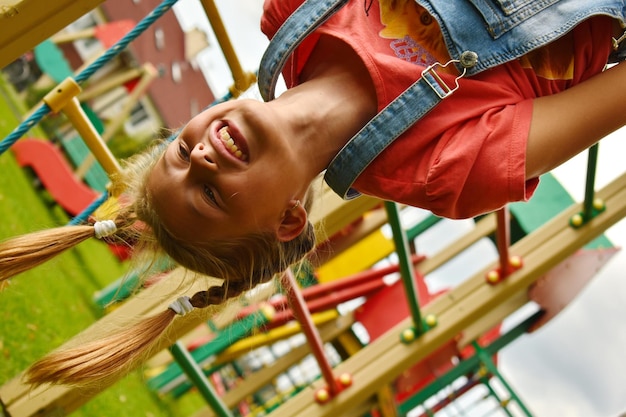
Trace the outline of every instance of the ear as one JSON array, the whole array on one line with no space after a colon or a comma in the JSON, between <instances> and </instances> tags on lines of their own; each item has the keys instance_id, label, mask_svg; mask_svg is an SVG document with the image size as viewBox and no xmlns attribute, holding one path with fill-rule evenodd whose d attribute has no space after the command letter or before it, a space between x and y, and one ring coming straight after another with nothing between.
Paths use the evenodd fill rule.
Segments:
<instances>
[{"instance_id":1,"label":"ear","mask_svg":"<svg viewBox=\"0 0 626 417\"><path fill-rule=\"evenodd\" d=\"M291 241L301 234L308 221L308 214L301 204L296 204L294 205L292 206L285 211L277 230L277 237L279 241L286 242Z\"/></svg>"}]
</instances>

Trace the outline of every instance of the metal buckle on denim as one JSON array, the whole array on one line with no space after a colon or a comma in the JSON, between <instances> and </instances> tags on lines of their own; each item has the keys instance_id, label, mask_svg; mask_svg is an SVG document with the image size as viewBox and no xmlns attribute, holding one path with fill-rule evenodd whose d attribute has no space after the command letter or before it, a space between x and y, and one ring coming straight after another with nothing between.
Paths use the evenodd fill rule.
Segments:
<instances>
[{"instance_id":1,"label":"metal buckle on denim","mask_svg":"<svg viewBox=\"0 0 626 417\"><path fill-rule=\"evenodd\" d=\"M466 73L468 68L475 66L478 60L478 57L476 53L472 51L466 51L461 54L460 59L453 59L447 62L443 65L437 62L431 65L422 71L422 77L425 81L441 99L446 98L459 88L458 82ZM463 69L460 75L455 78L454 82L454 86L448 86L438 73L436 71L437 68L445 68L452 64L459 64Z\"/></svg>"},{"instance_id":2,"label":"metal buckle on denim","mask_svg":"<svg viewBox=\"0 0 626 417\"><path fill-rule=\"evenodd\" d=\"M616 51L620 48L620 44L626 39L626 30L618 39L612 38L613 49Z\"/></svg>"},{"instance_id":3,"label":"metal buckle on denim","mask_svg":"<svg viewBox=\"0 0 626 417\"><path fill-rule=\"evenodd\" d=\"M353 199L361 194L351 187L358 177L373 160L392 142L440 102L459 88L458 80L466 74L466 69L475 65L478 60L477 54L467 50L456 60L452 60L443 65L439 64L434 65L424 70L421 77L382 110L361 129L344 147L333 159L329 165L324 176L325 181L335 193L344 199ZM447 86L434 68L443 67L453 63L459 64L463 69L462 74L456 78L454 87ZM416 103L415 107L408 103Z\"/></svg>"},{"instance_id":4,"label":"metal buckle on denim","mask_svg":"<svg viewBox=\"0 0 626 417\"><path fill-rule=\"evenodd\" d=\"M612 38L612 42L613 52L610 54L608 62L611 63L618 63L624 61L626 58L626 42L623 41L626 40L626 31L618 38Z\"/></svg>"}]
</instances>

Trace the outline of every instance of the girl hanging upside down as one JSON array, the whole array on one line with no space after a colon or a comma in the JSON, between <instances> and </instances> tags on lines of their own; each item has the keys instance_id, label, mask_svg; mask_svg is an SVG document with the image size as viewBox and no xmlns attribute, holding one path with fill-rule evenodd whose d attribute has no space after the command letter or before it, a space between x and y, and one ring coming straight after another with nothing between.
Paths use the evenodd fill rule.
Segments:
<instances>
[{"instance_id":1,"label":"girl hanging upside down","mask_svg":"<svg viewBox=\"0 0 626 417\"><path fill-rule=\"evenodd\" d=\"M142 348L148 347L177 313L222 302L274 277L312 251L315 240L308 216L313 196L309 186L321 173L340 195L356 192L419 207L448 218L467 218L499 209L509 202L531 199L540 176L626 124L626 65L616 65L606 70L607 63L621 61L625 6L624 0L558 0L526 1L330 0L306 2L300 12L326 5L339 9L300 42L290 38L293 30L278 31L301 4L301 0L266 0L261 26L264 33L298 45L282 59L273 56L272 42L260 70L281 71L289 89L273 100L273 86L260 85L267 101L235 100L212 106L190 120L172 141L133 158L115 183L124 189L128 203L108 225L106 234L138 238L142 247L164 252L185 268L224 279L224 284L176 301L169 310L129 329L129 333L143 337ZM95 234L93 226L59 228L10 240L0 247L0 278L6 279ZM83 347L70 352L58 351L36 363L27 373L30 383L72 383L93 380L92 365L103 361L97 353L82 361ZM84 348L92 352L106 352L114 366L105 366L110 375L129 359L125 334L118 333ZM424 79L435 80L424 95L402 102L384 122L369 122L413 84ZM435 104L420 120L405 122L406 115L434 100ZM363 131L365 140L352 147L351 139ZM391 141L379 148L378 141ZM148 321L154 331L145 331ZM393 128L404 123L399 133Z\"/></svg>"}]
</instances>

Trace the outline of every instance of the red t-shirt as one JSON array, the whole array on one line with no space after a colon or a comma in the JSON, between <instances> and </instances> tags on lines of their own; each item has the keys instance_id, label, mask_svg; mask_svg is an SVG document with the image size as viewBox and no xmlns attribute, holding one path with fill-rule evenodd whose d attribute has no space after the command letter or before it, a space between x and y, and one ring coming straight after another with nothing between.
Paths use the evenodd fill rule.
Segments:
<instances>
[{"instance_id":1,"label":"red t-shirt","mask_svg":"<svg viewBox=\"0 0 626 417\"><path fill-rule=\"evenodd\" d=\"M539 179L525 180L525 154L534 97L554 94L603 70L610 52L612 25L608 17L595 17L581 24L571 32L554 43L517 60L460 80L460 88L450 97L444 100L394 142L368 166L355 182L354 188L362 193L426 209L438 215L451 218L467 218L499 209L507 203L529 199L536 187ZM391 0L364 2L355 0L350 2L300 45L284 67L283 74L288 88L297 84L299 75L321 33L341 39L353 48L368 69L376 90L379 111L419 78L423 69L434 62L444 63L449 59L436 21L413 0L395 0L391 9ZM266 0L261 28L270 39L284 21L303 0ZM442 74L449 85L453 85L455 74Z\"/></svg>"}]
</instances>

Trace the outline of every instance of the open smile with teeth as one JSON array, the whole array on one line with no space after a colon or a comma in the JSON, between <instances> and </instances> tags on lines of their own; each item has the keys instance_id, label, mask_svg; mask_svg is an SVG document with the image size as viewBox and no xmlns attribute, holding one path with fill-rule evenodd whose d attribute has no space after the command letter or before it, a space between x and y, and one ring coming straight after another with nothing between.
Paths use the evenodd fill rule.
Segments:
<instances>
[{"instance_id":1,"label":"open smile with teeth","mask_svg":"<svg viewBox=\"0 0 626 417\"><path fill-rule=\"evenodd\" d=\"M247 155L242 152L238 147L228 131L226 126L219 129L219 136L222 141L225 145L226 149L234 156L240 160L245 161L247 160Z\"/></svg>"}]
</instances>

